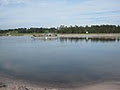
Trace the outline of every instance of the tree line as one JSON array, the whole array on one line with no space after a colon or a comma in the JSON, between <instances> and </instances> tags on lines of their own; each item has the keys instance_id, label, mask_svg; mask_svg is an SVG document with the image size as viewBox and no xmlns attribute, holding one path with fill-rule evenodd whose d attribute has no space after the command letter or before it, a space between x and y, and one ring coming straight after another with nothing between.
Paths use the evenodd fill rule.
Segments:
<instances>
[{"instance_id":1,"label":"tree line","mask_svg":"<svg viewBox=\"0 0 120 90\"><path fill-rule=\"evenodd\" d=\"M28 28L30 29L24 28L10 29L4 30L0 30L0 33L16 32L19 33L53 33L68 34L74 34L87 33L85 32L90 33L120 33L120 26L118 25L99 25L85 26L76 26L78 25L72 26L68 26L70 27L62 25L60 27L56 28Z\"/></svg>"}]
</instances>

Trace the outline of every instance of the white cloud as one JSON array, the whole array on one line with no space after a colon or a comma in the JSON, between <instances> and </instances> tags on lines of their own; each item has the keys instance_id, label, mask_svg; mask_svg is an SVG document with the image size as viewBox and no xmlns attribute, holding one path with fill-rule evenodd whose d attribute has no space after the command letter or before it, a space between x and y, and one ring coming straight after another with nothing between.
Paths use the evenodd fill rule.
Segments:
<instances>
[{"instance_id":1,"label":"white cloud","mask_svg":"<svg viewBox=\"0 0 120 90\"><path fill-rule=\"evenodd\" d=\"M20 4L25 2L27 0L0 0L0 5L3 6L13 4Z\"/></svg>"},{"instance_id":2,"label":"white cloud","mask_svg":"<svg viewBox=\"0 0 120 90\"><path fill-rule=\"evenodd\" d=\"M73 25L77 24L81 25L92 24L102 24L106 23L119 24L120 20L119 18L115 18L118 17L120 17L120 0L81 0L77 0L77 2L73 0L74 1L70 0L75 3L72 3L68 0L2 0L2 4L4 2L6 6L4 6L0 8L0 12L2 12L0 15L0 20L2 20L2 22L0 22L0 28L6 28L25 27L29 27L33 26L40 27L42 26L47 27L54 26L58 26L62 24L69 25ZM21 4L21 3L25 3L21 6L17 5L19 4L21 5Z\"/></svg>"}]
</instances>

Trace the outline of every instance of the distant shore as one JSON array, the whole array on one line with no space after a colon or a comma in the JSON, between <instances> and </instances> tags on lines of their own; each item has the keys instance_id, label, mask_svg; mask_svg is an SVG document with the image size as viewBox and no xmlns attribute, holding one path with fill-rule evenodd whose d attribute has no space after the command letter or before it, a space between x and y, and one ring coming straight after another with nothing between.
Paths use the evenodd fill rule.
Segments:
<instances>
[{"instance_id":1,"label":"distant shore","mask_svg":"<svg viewBox=\"0 0 120 90\"><path fill-rule=\"evenodd\" d=\"M107 36L116 37L120 37L120 33L90 33L88 34L56 34L60 37L72 37L85 36L85 37L90 36ZM0 36L32 36L34 34L32 33L16 33L8 35L4 34L0 34ZM45 33L33 33L36 35L40 35Z\"/></svg>"}]
</instances>

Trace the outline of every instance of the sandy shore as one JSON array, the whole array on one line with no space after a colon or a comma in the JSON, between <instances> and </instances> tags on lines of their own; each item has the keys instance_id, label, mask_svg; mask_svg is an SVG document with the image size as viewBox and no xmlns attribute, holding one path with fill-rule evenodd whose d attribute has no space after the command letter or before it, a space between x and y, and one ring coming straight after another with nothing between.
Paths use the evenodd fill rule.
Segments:
<instances>
[{"instance_id":1,"label":"sandy shore","mask_svg":"<svg viewBox=\"0 0 120 90\"><path fill-rule=\"evenodd\" d=\"M120 35L120 34L58 34L59 37L118 37L119 39Z\"/></svg>"},{"instance_id":2,"label":"sandy shore","mask_svg":"<svg viewBox=\"0 0 120 90\"><path fill-rule=\"evenodd\" d=\"M16 80L12 78L0 77L0 90L120 90L120 81L115 81L103 82L96 84L86 85L81 87L73 88L59 88L45 87L39 86L41 85L32 84L28 82L21 80Z\"/></svg>"},{"instance_id":3,"label":"sandy shore","mask_svg":"<svg viewBox=\"0 0 120 90\"><path fill-rule=\"evenodd\" d=\"M82 90L120 90L120 82L110 81L112 82L106 82L93 85L87 86L83 88L79 89Z\"/></svg>"}]
</instances>

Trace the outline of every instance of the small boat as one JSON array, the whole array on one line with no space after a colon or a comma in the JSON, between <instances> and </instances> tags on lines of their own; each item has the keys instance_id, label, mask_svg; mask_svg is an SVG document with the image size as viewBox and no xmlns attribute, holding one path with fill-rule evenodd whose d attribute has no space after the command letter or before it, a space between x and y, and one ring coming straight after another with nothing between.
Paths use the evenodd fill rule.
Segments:
<instances>
[{"instance_id":1,"label":"small boat","mask_svg":"<svg viewBox=\"0 0 120 90\"><path fill-rule=\"evenodd\" d=\"M30 38L39 39L57 39L58 38L57 34L53 34L49 33L47 34L38 35L34 35Z\"/></svg>"}]
</instances>

